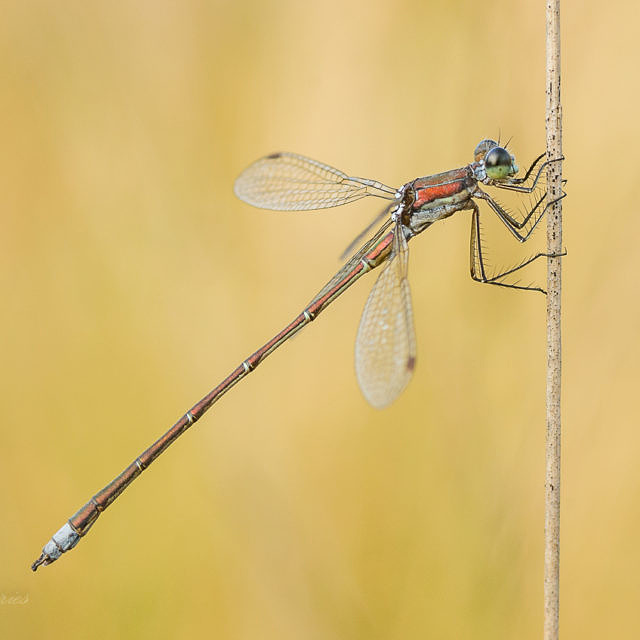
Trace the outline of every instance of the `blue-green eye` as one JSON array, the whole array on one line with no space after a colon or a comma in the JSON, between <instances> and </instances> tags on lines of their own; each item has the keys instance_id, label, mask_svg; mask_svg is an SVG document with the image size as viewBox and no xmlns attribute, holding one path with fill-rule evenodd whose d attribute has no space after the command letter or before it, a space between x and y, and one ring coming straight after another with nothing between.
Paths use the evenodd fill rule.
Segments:
<instances>
[{"instance_id":1,"label":"blue-green eye","mask_svg":"<svg viewBox=\"0 0 640 640\"><path fill-rule=\"evenodd\" d=\"M498 180L510 177L516 174L518 170L513 158L506 149L499 147L494 147L486 154L484 164L486 173L489 178L494 180Z\"/></svg>"}]
</instances>

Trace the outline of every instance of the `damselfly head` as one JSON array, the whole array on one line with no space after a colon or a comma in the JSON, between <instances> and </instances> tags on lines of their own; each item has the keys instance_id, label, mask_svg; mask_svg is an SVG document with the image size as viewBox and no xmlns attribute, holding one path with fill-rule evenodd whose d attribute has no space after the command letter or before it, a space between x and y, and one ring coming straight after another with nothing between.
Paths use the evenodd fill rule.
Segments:
<instances>
[{"instance_id":1,"label":"damselfly head","mask_svg":"<svg viewBox=\"0 0 640 640\"><path fill-rule=\"evenodd\" d=\"M499 146L495 141L486 139L480 142L477 146L474 153L475 161L482 163L487 177L492 180L503 180L515 176L519 170L514 157L504 148Z\"/></svg>"}]
</instances>

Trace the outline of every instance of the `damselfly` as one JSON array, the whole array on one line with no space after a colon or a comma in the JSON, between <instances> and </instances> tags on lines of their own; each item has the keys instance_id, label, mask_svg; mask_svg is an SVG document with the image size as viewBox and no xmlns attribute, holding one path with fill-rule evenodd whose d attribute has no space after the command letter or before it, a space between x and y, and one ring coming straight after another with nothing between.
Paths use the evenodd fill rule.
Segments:
<instances>
[{"instance_id":1,"label":"damselfly","mask_svg":"<svg viewBox=\"0 0 640 640\"><path fill-rule=\"evenodd\" d=\"M513 268L490 275L486 266L480 239L481 221L477 200L485 201L513 236L520 242L526 241L548 208L554 201L547 197L544 169L553 160L543 161L544 155L538 156L522 178L517 178L518 169L514 156L493 140L483 140L476 147L473 162L461 168L413 180L396 190L374 180L350 176L328 165L291 153L277 153L264 157L247 168L236 180L235 193L242 200L257 207L285 211L303 211L335 207L366 197L374 197L385 201L384 209L344 253L350 252L379 224L375 231L293 321L243 362L119 475L70 518L45 546L31 569L51 563L76 545L101 514L144 469L197 420L227 391L251 372L271 353L313 320L333 301L365 273L379 267L382 271L368 297L357 334L355 357L358 382L366 400L376 408L383 408L393 402L408 384L416 363L416 345L408 277L408 241L436 222L464 210L471 211L470 276L478 282L519 289L543 290L509 283L504 279L548 253L538 253ZM520 216L512 215L479 185L529 194L529 204Z\"/></svg>"}]
</instances>

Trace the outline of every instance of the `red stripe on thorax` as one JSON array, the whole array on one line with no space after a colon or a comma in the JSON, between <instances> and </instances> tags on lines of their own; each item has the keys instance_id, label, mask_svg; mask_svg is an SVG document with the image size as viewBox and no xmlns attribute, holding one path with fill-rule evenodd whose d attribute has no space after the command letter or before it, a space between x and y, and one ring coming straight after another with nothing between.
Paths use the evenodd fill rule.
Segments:
<instances>
[{"instance_id":1,"label":"red stripe on thorax","mask_svg":"<svg viewBox=\"0 0 640 640\"><path fill-rule=\"evenodd\" d=\"M412 185L415 191L416 199L413 205L414 209L420 208L427 204L439 199L451 197L467 188L466 180L467 174L467 168L459 169L415 180Z\"/></svg>"}]
</instances>

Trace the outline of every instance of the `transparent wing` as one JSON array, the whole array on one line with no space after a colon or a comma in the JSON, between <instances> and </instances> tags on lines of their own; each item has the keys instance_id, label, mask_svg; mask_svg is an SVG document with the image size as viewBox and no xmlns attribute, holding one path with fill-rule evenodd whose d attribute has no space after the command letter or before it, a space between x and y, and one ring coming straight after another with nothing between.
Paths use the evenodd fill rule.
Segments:
<instances>
[{"instance_id":1,"label":"transparent wing","mask_svg":"<svg viewBox=\"0 0 640 640\"><path fill-rule=\"evenodd\" d=\"M377 214L373 220L357 235L345 249L340 256L340 260L345 260L360 244L377 225L389 215L394 205L387 205L381 212Z\"/></svg>"},{"instance_id":2,"label":"transparent wing","mask_svg":"<svg viewBox=\"0 0 640 640\"><path fill-rule=\"evenodd\" d=\"M410 291L407 277L408 259L407 242L398 224L394 238L394 253L378 278L367 300L357 333L355 356L356 374L362 393L371 405L380 409L389 405L399 396L409 382L415 366L416 347Z\"/></svg>"},{"instance_id":3,"label":"transparent wing","mask_svg":"<svg viewBox=\"0 0 640 640\"><path fill-rule=\"evenodd\" d=\"M257 160L239 175L234 186L234 192L241 200L260 208L285 211L297 211L329 208L345 204L370 195L392 200L395 195L395 190L379 182L362 178L348 176L337 169L306 157L291 153L276 153Z\"/></svg>"},{"instance_id":4,"label":"transparent wing","mask_svg":"<svg viewBox=\"0 0 640 640\"><path fill-rule=\"evenodd\" d=\"M387 219L377 231L372 238L365 242L359 250L350 257L340 269L322 289L316 295L309 305L314 304L317 300L321 298L348 274L362 259L380 240L386 234L393 223L392 219Z\"/></svg>"}]
</instances>

